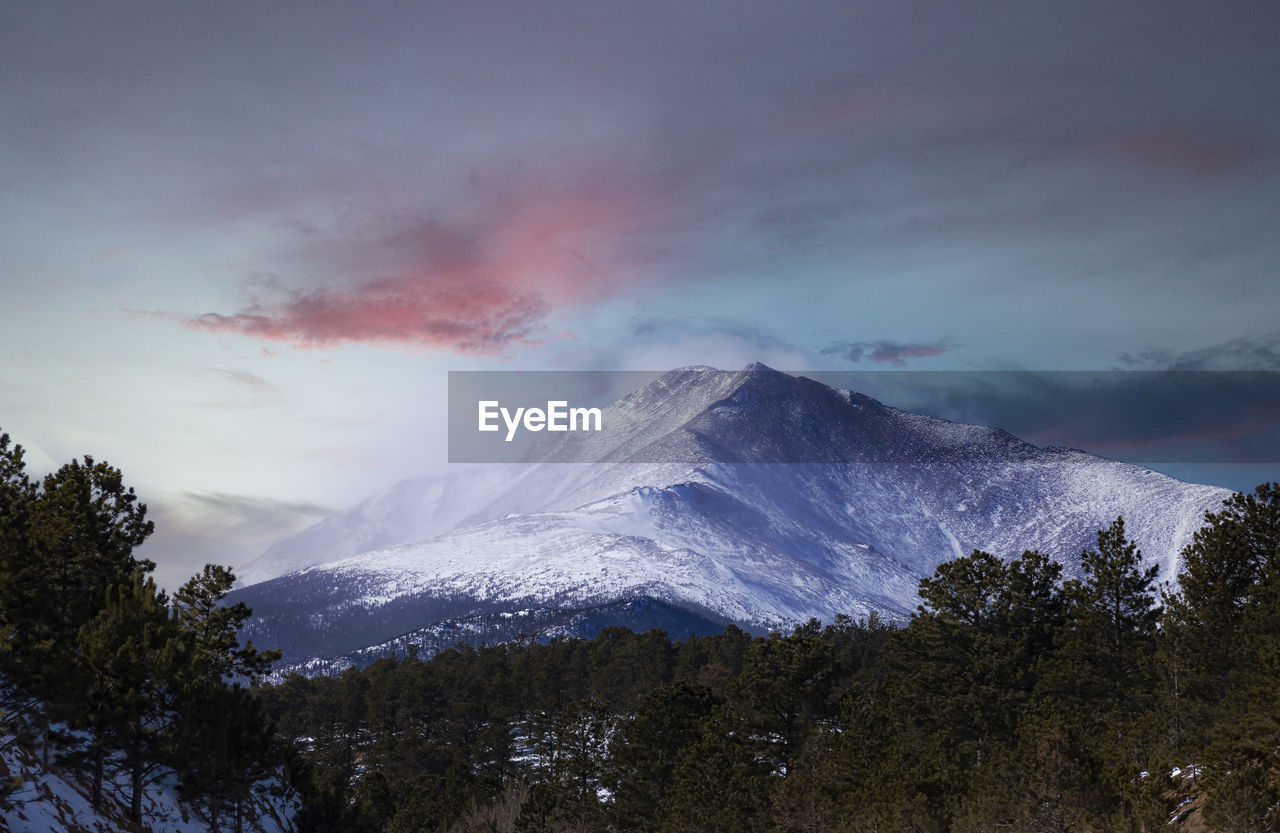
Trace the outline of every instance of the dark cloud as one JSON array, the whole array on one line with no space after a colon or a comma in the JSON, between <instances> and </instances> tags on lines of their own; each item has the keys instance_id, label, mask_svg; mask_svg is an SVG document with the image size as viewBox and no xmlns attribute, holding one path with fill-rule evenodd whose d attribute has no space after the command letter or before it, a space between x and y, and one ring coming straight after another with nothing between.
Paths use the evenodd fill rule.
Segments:
<instances>
[{"instance_id":1,"label":"dark cloud","mask_svg":"<svg viewBox=\"0 0 1280 833\"><path fill-rule=\"evenodd\" d=\"M267 272L275 284L246 286L240 300L215 306L167 295L165 321L297 348L363 343L477 354L508 354L589 331L582 317L607 307L601 336L580 349L625 352L619 298L698 324L717 297L685 286L717 282L761 328L812 351L843 332L950 332L1004 360L1009 343L1076 316L1092 317L1066 353L1088 354L1098 332L1128 333L1195 322L1222 338L1224 315L1201 317L1190 295L1211 273L1224 289L1208 302L1218 313L1256 285L1258 271L1230 266L1274 261L1276 214L1265 211L1276 168L1274 3L1241 2L1228 15L1206 6L1084 2L1056 6L988 0L963 7L909 0L792 6L755 0L678 4L569 3L503 7L392 4L373 14L354 3L227 3L191 11L64 14L36 4L13 15L0 73L16 81L0 92L21 151L4 170L19 206L33 193L55 195L51 204L153 223L175 259L214 282ZM845 346L844 359L891 367L947 352L947 345L867 342ZM883 297L911 296L885 316Z\"/></svg>"},{"instance_id":2,"label":"dark cloud","mask_svg":"<svg viewBox=\"0 0 1280 833\"><path fill-rule=\"evenodd\" d=\"M855 363L860 362L865 359L871 362L886 364L898 367L906 366L911 359L934 357L945 353L951 348L944 343L918 344L881 340L870 342L842 342L830 345L821 351L824 355L836 356Z\"/></svg>"},{"instance_id":3,"label":"dark cloud","mask_svg":"<svg viewBox=\"0 0 1280 833\"><path fill-rule=\"evenodd\" d=\"M1169 371L1122 370L1093 372L963 371L853 371L806 374L831 385L863 392L895 407L966 423L992 425L1037 444L1073 447L1113 458L1147 464L1173 463L1280 464L1280 372L1187 370Z\"/></svg>"},{"instance_id":4,"label":"dark cloud","mask_svg":"<svg viewBox=\"0 0 1280 833\"><path fill-rule=\"evenodd\" d=\"M763 327L737 321L707 317L703 318L640 318L632 320L631 333L636 339L646 342L655 342L682 337L726 336L763 352L790 351L799 352L800 348L776 336Z\"/></svg>"},{"instance_id":5,"label":"dark cloud","mask_svg":"<svg viewBox=\"0 0 1280 833\"><path fill-rule=\"evenodd\" d=\"M1280 336L1268 338L1239 338L1188 351L1179 351L1167 348L1155 348L1137 353L1119 353L1119 360L1127 368L1181 371L1203 371L1280 370Z\"/></svg>"},{"instance_id":6,"label":"dark cloud","mask_svg":"<svg viewBox=\"0 0 1280 833\"><path fill-rule=\"evenodd\" d=\"M203 13L222 25L182 28L167 18L122 22L105 13L72 26L92 76L43 55L28 55L51 90L73 89L76 107L50 108L23 100L41 116L37 139L81 132L55 129L59 113L88 107L100 124L96 143L72 143L67 159L99 158L92 150L164 146L145 155L151 181L185 183L164 199L132 203L248 240L271 228L274 240L244 270L283 274L282 284L224 308L191 308L171 315L192 327L303 347L360 342L490 354L515 351L576 330L573 316L640 287L675 295L686 281L766 284L782 274L808 289L773 305L788 311L829 295L823 274L837 266L851 288L889 273L922 298L982 298L982 292L949 293L953 285L1009 284L1018 290L954 316L978 318L1032 290L1042 298L1064 279L1105 280L1131 302L1146 271L1167 273L1168 295L1203 277L1185 263L1208 248L1234 252L1274 236L1274 222L1257 222L1244 241L1224 238L1244 227L1208 199L1182 201L1182 213L1167 216L1144 171L1167 173L1175 184L1212 191L1276 158L1274 127L1265 119L1276 90L1258 20L1266 4L1241 4L1236 15L1208 14L1185 5L1153 15L1139 3L1081 3L1059 9L992 1L961 9L916 2L839 4L794 8L751 1L686 4L559 4L490 14L471 6L428 10L407 5L377 16L338 4L232 7ZM503 241L546 216L575 218L513 254ZM857 360L897 363L938 345L868 345ZM229 51L222 41L230 30L254 34ZM135 41L160 45L135 57L127 47ZM140 129L137 110L164 116ZM100 99L129 104L115 117ZM1169 245L1151 253L1153 232Z\"/></svg>"}]
</instances>

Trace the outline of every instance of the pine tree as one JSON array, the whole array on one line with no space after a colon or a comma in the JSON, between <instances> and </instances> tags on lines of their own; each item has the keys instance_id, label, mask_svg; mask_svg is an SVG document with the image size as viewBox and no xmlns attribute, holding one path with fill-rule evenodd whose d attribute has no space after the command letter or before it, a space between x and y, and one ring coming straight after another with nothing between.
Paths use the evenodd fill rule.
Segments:
<instances>
[{"instance_id":1,"label":"pine tree","mask_svg":"<svg viewBox=\"0 0 1280 833\"><path fill-rule=\"evenodd\" d=\"M12 626L0 625L0 690L4 691L6 701L11 699L7 692L10 687L5 678L11 649L10 644L13 630ZM0 752L16 741L16 728L9 713L4 707L0 705ZM7 807L6 798L21 785L20 778L5 772L0 774L0 809Z\"/></svg>"},{"instance_id":2,"label":"pine tree","mask_svg":"<svg viewBox=\"0 0 1280 833\"><path fill-rule=\"evenodd\" d=\"M891 642L890 659L898 668L899 683L920 691L914 698L916 707L931 714L945 726L964 769L972 771L990 762L1000 749L1015 742L1018 718L1033 694L1038 665L1051 650L1053 633L1062 620L1062 603L1057 585L1061 567L1033 550L1007 565L988 553L975 551L972 555L939 565L933 578L922 579L920 593L924 603L909 627Z\"/></svg>"},{"instance_id":3,"label":"pine tree","mask_svg":"<svg viewBox=\"0 0 1280 833\"><path fill-rule=\"evenodd\" d=\"M1260 485L1253 494L1236 493L1224 503L1223 511L1206 514L1206 523L1183 552L1184 568L1177 591L1168 597L1165 621L1174 639L1174 649L1186 673L1180 682L1185 696L1203 705L1222 703L1229 693L1251 688L1280 674L1275 640L1280 637L1280 482Z\"/></svg>"},{"instance_id":4,"label":"pine tree","mask_svg":"<svg viewBox=\"0 0 1280 833\"><path fill-rule=\"evenodd\" d=\"M0 729L9 732L8 719L14 717L14 713L32 707L21 688L27 677L20 644L28 638L23 615L25 603L17 577L30 550L30 524L32 507L36 496L36 489L25 472L24 451L20 445L12 444L9 435L0 432Z\"/></svg>"},{"instance_id":5,"label":"pine tree","mask_svg":"<svg viewBox=\"0 0 1280 833\"><path fill-rule=\"evenodd\" d=\"M809 727L819 718L831 719L829 696L835 682L835 669L831 643L822 638L820 621L811 619L786 638L775 634L766 639L754 640L748 652L746 665L729 689L739 713L756 735L771 738L770 755L780 773L787 773Z\"/></svg>"},{"instance_id":6,"label":"pine tree","mask_svg":"<svg viewBox=\"0 0 1280 833\"><path fill-rule=\"evenodd\" d=\"M1107 529L1098 532L1096 549L1082 553L1083 582L1071 584L1068 593L1073 602L1074 634L1077 655L1083 666L1083 677L1077 677L1098 701L1097 705L1112 713L1122 722L1129 720L1143 704L1141 700L1151 688L1151 663L1161 608L1156 605L1155 581L1159 566L1144 567L1140 550L1126 536L1123 518L1118 518Z\"/></svg>"},{"instance_id":7,"label":"pine tree","mask_svg":"<svg viewBox=\"0 0 1280 833\"><path fill-rule=\"evenodd\" d=\"M586 700L566 704L555 718L551 732L539 740L547 762L544 777L557 796L557 806L565 819L581 823L593 820L599 815L598 789L602 784L609 740L614 728L614 722L608 708L596 701Z\"/></svg>"},{"instance_id":8,"label":"pine tree","mask_svg":"<svg viewBox=\"0 0 1280 833\"><path fill-rule=\"evenodd\" d=\"M29 546L10 575L17 598L14 614L22 624L18 634L24 672L21 684L46 705L41 714L46 758L50 743L49 718L71 720L83 704L83 684L77 676L83 669L74 656L77 633L100 612L110 589L121 576L155 568L151 562L134 558L133 552L154 529L132 488L126 488L120 471L86 456L83 462L73 461L44 478L31 508Z\"/></svg>"},{"instance_id":9,"label":"pine tree","mask_svg":"<svg viewBox=\"0 0 1280 833\"><path fill-rule=\"evenodd\" d=\"M15 593L15 573L21 568L29 550L31 514L36 495L36 488L25 472L24 450L20 445L12 444L8 434L0 433L0 625L16 625L17 604L21 601Z\"/></svg>"},{"instance_id":10,"label":"pine tree","mask_svg":"<svg viewBox=\"0 0 1280 833\"><path fill-rule=\"evenodd\" d=\"M201 571L182 586L174 595L173 603L179 626L192 637L191 671L202 681L208 683L236 680L251 682L269 671L271 664L280 658L280 652L275 650L259 651L250 643L240 646L238 631L253 612L244 602L224 606L223 601L234 585L235 575L228 567L206 564Z\"/></svg>"},{"instance_id":11,"label":"pine tree","mask_svg":"<svg viewBox=\"0 0 1280 833\"><path fill-rule=\"evenodd\" d=\"M1280 698L1275 681L1280 678L1280 482L1259 485L1252 494L1237 493L1227 500L1220 512L1206 514L1206 523L1183 553L1185 567L1178 590L1167 597L1164 621L1169 635L1164 653L1166 677L1176 682L1174 705L1179 716L1183 754L1205 765L1206 817L1242 830L1275 829L1280 798Z\"/></svg>"},{"instance_id":12,"label":"pine tree","mask_svg":"<svg viewBox=\"0 0 1280 833\"><path fill-rule=\"evenodd\" d=\"M164 734L172 717L179 672L186 644L169 611L166 597L157 591L153 580L140 568L123 577L106 592L103 607L93 619L81 627L76 640L76 663L86 688L81 716L92 735L89 751L92 769L94 807L101 807L103 772L109 750L122 750L130 780L130 819L141 822L143 792L149 776L166 760L163 748Z\"/></svg>"},{"instance_id":13,"label":"pine tree","mask_svg":"<svg viewBox=\"0 0 1280 833\"><path fill-rule=\"evenodd\" d=\"M843 752L851 780L864 785L857 791L866 815L877 823L928 829L949 828L961 803L1003 777L1006 763L1020 744L1023 717L1033 700L1039 672L1052 655L1055 631L1062 625L1064 604L1059 586L1061 566L1038 552L1028 551L1008 565L989 553L976 551L969 556L944 563L920 583L921 606L908 627L891 634L885 649L885 678L882 684L857 688L846 710Z\"/></svg>"},{"instance_id":14,"label":"pine tree","mask_svg":"<svg viewBox=\"0 0 1280 833\"><path fill-rule=\"evenodd\" d=\"M194 695L184 698L183 711L176 735L177 742L172 763L180 779L182 795L204 810L212 831L219 831L224 818L230 817L234 830L241 830L252 799L255 785L270 775L277 761L273 731L263 712L262 704L253 692L238 685L206 686Z\"/></svg>"},{"instance_id":15,"label":"pine tree","mask_svg":"<svg viewBox=\"0 0 1280 833\"><path fill-rule=\"evenodd\" d=\"M121 472L86 455L83 462L73 461L45 478L32 515L33 554L24 577L29 587L39 582L40 603L45 613L44 622L56 640L67 640L101 608L103 589L111 585L120 574L129 574L136 568L155 569L151 561L134 559L133 552L154 531L154 524L146 519L146 505L138 503L133 489L124 487Z\"/></svg>"},{"instance_id":16,"label":"pine tree","mask_svg":"<svg viewBox=\"0 0 1280 833\"><path fill-rule=\"evenodd\" d=\"M107 590L120 575L154 566L134 558L132 552L153 529L132 489L125 488L120 471L87 457L64 466L36 485L24 474L21 448L0 435L0 629L7 629L10 651L3 669L8 683L5 700L43 735L43 761L47 769L54 734L50 729L53 720L73 721L83 706L81 671L75 657L76 633L100 611Z\"/></svg>"},{"instance_id":17,"label":"pine tree","mask_svg":"<svg viewBox=\"0 0 1280 833\"><path fill-rule=\"evenodd\" d=\"M688 747L674 771L670 795L661 807L659 830L663 833L749 833L766 830L770 827L769 804L771 765L762 753L766 751L760 742L749 735L729 709L722 709L706 723L703 735Z\"/></svg>"},{"instance_id":18,"label":"pine tree","mask_svg":"<svg viewBox=\"0 0 1280 833\"><path fill-rule=\"evenodd\" d=\"M660 806L672 790L675 769L689 746L701 737L702 725L719 701L708 687L684 682L678 682L657 690L642 701L634 718L627 722L616 735L611 745L609 782L615 796L611 816L614 825L621 831L648 831L656 828Z\"/></svg>"},{"instance_id":19,"label":"pine tree","mask_svg":"<svg viewBox=\"0 0 1280 833\"><path fill-rule=\"evenodd\" d=\"M1097 534L1097 548L1081 553L1082 578L1065 582L1060 595L1061 613L1054 628L1047 633L1049 650L1035 667L1033 696L1019 725L1017 743L1007 758L1005 767L974 783L972 807L1011 818L1031 819L1044 826L1109 828L1126 811L1125 792L1139 793L1124 786L1134 784L1152 752L1153 740L1139 721L1149 706L1159 610L1155 605L1155 567L1144 567L1139 549L1126 535L1123 520L1119 518Z\"/></svg>"},{"instance_id":20,"label":"pine tree","mask_svg":"<svg viewBox=\"0 0 1280 833\"><path fill-rule=\"evenodd\" d=\"M180 674L181 718L175 728L174 754L170 761L180 777L183 794L205 810L215 831L225 813L231 813L238 829L254 783L265 777L273 759L272 730L255 695L241 686L241 682L254 683L280 655L278 651L258 651L251 643L240 646L238 630L252 612L244 603L224 606L223 601L236 579L230 568L209 564L174 593L173 617L190 647Z\"/></svg>"}]
</instances>

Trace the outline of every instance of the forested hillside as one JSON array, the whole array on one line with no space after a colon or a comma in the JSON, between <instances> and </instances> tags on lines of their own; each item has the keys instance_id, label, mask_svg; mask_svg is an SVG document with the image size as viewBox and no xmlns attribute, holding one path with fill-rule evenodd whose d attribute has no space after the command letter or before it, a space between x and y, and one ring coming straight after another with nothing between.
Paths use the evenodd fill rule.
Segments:
<instances>
[{"instance_id":1,"label":"forested hillside","mask_svg":"<svg viewBox=\"0 0 1280 833\"><path fill-rule=\"evenodd\" d=\"M1043 553L975 553L946 563L920 584L920 609L898 627L877 618L813 621L789 634L755 638L737 628L675 642L661 632L607 628L594 639L530 640L390 659L335 677L290 677L275 686L259 681L278 654L238 642L247 607L221 603L234 577L211 565L169 597L148 577L153 565L132 556L152 525L119 471L86 457L33 484L8 436L0 438L0 700L6 761L22 759L26 777L82 785L86 801L137 830L147 830L154 794L173 790L199 827L237 831L276 818L281 795L296 794L301 807L286 822L300 831L665 831L939 831L1275 831L1280 820L1280 483L1231 498L1186 548L1179 587L1160 588L1118 518L1083 556L1081 578L1064 579L1061 565ZM0 807L11 827L45 797L0 771Z\"/></svg>"},{"instance_id":2,"label":"forested hillside","mask_svg":"<svg viewBox=\"0 0 1280 833\"><path fill-rule=\"evenodd\" d=\"M286 736L298 739L313 768L308 825L317 830L562 831L1143 831L1176 830L1275 831L1280 819L1280 484L1231 498L1187 548L1180 590L1157 587L1118 518L1083 556L1083 579L1063 581L1061 565L1036 551L1005 561L982 551L944 564L920 586L921 608L897 629L876 618L808 624L789 635L755 639L739 630L672 643L661 633L607 629L594 639L450 649L429 659L386 659L336 678L294 678L262 692L267 712Z\"/></svg>"},{"instance_id":3,"label":"forested hillside","mask_svg":"<svg viewBox=\"0 0 1280 833\"><path fill-rule=\"evenodd\" d=\"M0 771L0 810L14 829L30 829L41 815L105 831L124 824L140 830L153 819L145 812L159 793L172 793L191 817L212 830L252 828L260 815L272 816L271 826L279 829L275 811L287 791L289 747L278 742L250 685L280 655L239 644L237 629L250 612L245 607L219 604L235 579L227 569L209 565L170 597L158 590L150 575L155 565L132 554L154 529L132 489L125 486L120 471L86 456L33 483L24 470L22 449L0 433L0 705L5 771ZM76 790L83 790L87 807L75 812Z\"/></svg>"}]
</instances>

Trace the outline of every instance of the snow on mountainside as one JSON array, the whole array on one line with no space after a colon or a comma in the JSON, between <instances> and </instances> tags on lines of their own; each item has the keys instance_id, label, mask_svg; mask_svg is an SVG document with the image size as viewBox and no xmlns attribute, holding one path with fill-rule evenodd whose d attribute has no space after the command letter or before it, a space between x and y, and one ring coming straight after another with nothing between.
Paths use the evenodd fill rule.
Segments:
<instances>
[{"instance_id":1,"label":"snow on mountainside","mask_svg":"<svg viewBox=\"0 0 1280 833\"><path fill-rule=\"evenodd\" d=\"M1034 447L998 429L954 423L892 409L870 398L754 365L738 372L676 370L605 409L606 433L562 435L540 447L534 464L471 470L440 481L409 481L276 546L244 572L248 580L265 579L235 594L256 609L249 633L257 642L285 648L289 661L351 653L442 622L523 609L586 610L641 598L691 613L711 623L735 622L751 629L784 628L809 618L880 611L902 616L915 608L918 582L941 562L980 548L1008 558L1032 547L1058 557L1074 573L1080 553L1117 514L1166 581L1177 575L1178 555L1204 516L1229 494L1226 490L1184 483L1143 468L1064 449Z\"/></svg>"},{"instance_id":2,"label":"snow on mountainside","mask_svg":"<svg viewBox=\"0 0 1280 833\"><path fill-rule=\"evenodd\" d=\"M347 511L336 514L269 548L263 555L236 571L242 584L252 584L326 561L426 537L455 527L472 513L477 503L506 479L497 470L464 470L439 477L404 481Z\"/></svg>"}]
</instances>

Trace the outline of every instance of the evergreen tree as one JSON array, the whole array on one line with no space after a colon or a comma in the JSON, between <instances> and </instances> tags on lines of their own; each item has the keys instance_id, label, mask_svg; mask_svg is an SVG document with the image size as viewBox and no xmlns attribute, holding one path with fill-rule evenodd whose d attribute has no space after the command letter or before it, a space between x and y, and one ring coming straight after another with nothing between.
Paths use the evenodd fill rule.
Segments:
<instances>
[{"instance_id":1,"label":"evergreen tree","mask_svg":"<svg viewBox=\"0 0 1280 833\"><path fill-rule=\"evenodd\" d=\"M745 732L730 710L723 708L707 722L703 735L688 748L675 769L670 796L661 807L660 832L665 833L751 833L768 829L771 764L767 762L762 744Z\"/></svg>"},{"instance_id":2,"label":"evergreen tree","mask_svg":"<svg viewBox=\"0 0 1280 833\"><path fill-rule=\"evenodd\" d=\"M1237 493L1227 500L1220 512L1206 514L1206 523L1183 553L1185 565L1178 590L1167 597L1164 621L1169 635L1164 653L1166 679L1173 682L1173 710L1177 716L1181 754L1205 766L1206 817L1241 830L1275 829L1277 798L1280 794L1280 731L1276 731L1280 702L1275 680L1280 679L1280 482L1259 485L1252 494Z\"/></svg>"},{"instance_id":3,"label":"evergreen tree","mask_svg":"<svg viewBox=\"0 0 1280 833\"><path fill-rule=\"evenodd\" d=\"M540 746L546 760L545 781L555 789L560 816L577 823L587 823L596 819L600 812L598 789L602 786L609 739L614 729L612 715L602 703L588 700L571 702L561 709L554 722L551 733L540 739Z\"/></svg>"},{"instance_id":4,"label":"evergreen tree","mask_svg":"<svg viewBox=\"0 0 1280 833\"><path fill-rule=\"evenodd\" d=\"M8 702L11 698L8 693L10 687L5 678L5 671L8 665L7 661L11 653L10 643L12 632L12 626L0 626L0 689L5 692L4 700ZM16 728L9 713L4 707L0 705L0 751L3 751L16 741ZM6 798L22 784L18 776L11 776L8 772L0 773L0 808L7 807Z\"/></svg>"},{"instance_id":5,"label":"evergreen tree","mask_svg":"<svg viewBox=\"0 0 1280 833\"><path fill-rule=\"evenodd\" d=\"M839 748L841 736L833 727L819 726L810 729L802 741L800 750L794 757L786 778L773 779L771 798L772 829L781 833L829 833L845 828L845 801L850 785L843 777Z\"/></svg>"},{"instance_id":6,"label":"evergreen tree","mask_svg":"<svg viewBox=\"0 0 1280 833\"><path fill-rule=\"evenodd\" d=\"M1107 529L1098 533L1096 549L1082 553L1084 580L1069 587L1074 628L1067 640L1070 644L1072 657L1078 664L1074 671L1079 689L1093 700L1092 705L1102 708L1121 722L1127 721L1143 706L1142 699L1151 687L1151 663L1161 610L1155 603L1158 566L1144 567L1138 546L1126 537L1123 519L1118 517Z\"/></svg>"},{"instance_id":7,"label":"evergreen tree","mask_svg":"<svg viewBox=\"0 0 1280 833\"><path fill-rule=\"evenodd\" d=\"M0 434L0 703L0 713L15 704L41 722L47 768L51 719L67 723L65 761L88 766L93 804L100 809L108 773L118 768L127 774L130 819L140 822L145 789L170 764L182 774L184 793L198 787L238 812L252 784L265 776L272 733L253 697L227 679L255 679L280 655L238 645L237 630L250 613L245 606L220 604L235 579L227 569L209 566L178 592L173 608L148 575L155 565L132 554L154 529L132 489L125 487L120 471L87 457L64 466L35 486L24 473L21 448Z\"/></svg>"},{"instance_id":8,"label":"evergreen tree","mask_svg":"<svg viewBox=\"0 0 1280 833\"><path fill-rule=\"evenodd\" d=\"M101 806L103 772L109 750L121 749L130 781L129 817L140 823L143 793L149 776L165 759L163 741L173 710L180 666L187 645L168 608L165 596L157 591L153 580L140 567L121 579L105 593L105 601L99 613L78 631L76 663L82 671L81 678L86 688L81 716L92 735L88 752L92 767L92 796L95 809Z\"/></svg>"},{"instance_id":9,"label":"evergreen tree","mask_svg":"<svg viewBox=\"0 0 1280 833\"><path fill-rule=\"evenodd\" d=\"M18 727L10 722L16 713L30 709L33 704L23 691L26 670L20 645L29 640L24 614L29 613L18 577L29 555L31 511L36 497L36 488L26 474L23 447L12 443L8 434L0 433L0 731L16 731Z\"/></svg>"},{"instance_id":10,"label":"evergreen tree","mask_svg":"<svg viewBox=\"0 0 1280 833\"><path fill-rule=\"evenodd\" d=\"M125 488L120 470L86 456L83 463L75 460L45 478L32 515L33 554L22 575L28 588L40 591L38 603L44 615L31 618L42 622L56 640L70 642L76 631L100 609L103 589L114 583L118 575L131 573L138 568L149 571L155 568L151 561L134 559L133 552L153 532L154 524L146 519L146 505L138 503L133 488Z\"/></svg>"},{"instance_id":11,"label":"evergreen tree","mask_svg":"<svg viewBox=\"0 0 1280 833\"><path fill-rule=\"evenodd\" d=\"M16 593L16 573L22 568L30 547L30 533L31 513L36 496L36 488L26 473L22 446L11 443L9 435L0 432L0 625L13 626L17 624L20 599Z\"/></svg>"},{"instance_id":12,"label":"evergreen tree","mask_svg":"<svg viewBox=\"0 0 1280 833\"><path fill-rule=\"evenodd\" d=\"M770 740L769 752L778 772L787 773L809 727L820 718L829 720L829 696L835 681L831 643L821 638L821 623L816 619L811 619L786 638L775 634L753 642L748 650L746 666L729 688L739 713L744 718L753 734Z\"/></svg>"},{"instance_id":13,"label":"evergreen tree","mask_svg":"<svg viewBox=\"0 0 1280 833\"><path fill-rule=\"evenodd\" d=\"M659 689L643 700L635 716L622 727L611 744L610 786L614 794L611 820L619 831L648 831L656 828L660 808L671 792L676 767L691 744L701 737L702 725L719 701L708 687L684 682L678 682Z\"/></svg>"},{"instance_id":14,"label":"evergreen tree","mask_svg":"<svg viewBox=\"0 0 1280 833\"><path fill-rule=\"evenodd\" d=\"M1063 602L1059 586L1061 566L1034 550L1007 564L992 555L977 550L969 556L944 563L919 584L922 604L908 627L891 634L885 649L885 676L882 684L856 688L846 711L843 752L849 777L866 786L859 793L867 816L877 823L926 829L947 829L959 807L979 784L995 779L1019 743L1022 716L1032 702L1039 670L1052 654L1054 637L1063 620Z\"/></svg>"},{"instance_id":15,"label":"evergreen tree","mask_svg":"<svg viewBox=\"0 0 1280 833\"><path fill-rule=\"evenodd\" d=\"M272 730L255 695L241 686L240 681L253 683L280 655L278 651L259 651L250 643L241 647L237 631L252 612L245 604L223 605L223 600L234 584L235 576L226 566L207 565L175 593L172 608L174 620L189 648L181 668L177 669L181 717L174 729L172 764L181 779L183 794L206 811L212 828L216 831L225 812L231 814L238 830L255 782L265 777L272 762Z\"/></svg>"},{"instance_id":16,"label":"evergreen tree","mask_svg":"<svg viewBox=\"0 0 1280 833\"><path fill-rule=\"evenodd\" d=\"M975 551L972 555L939 565L933 577L921 580L922 607L911 623L890 645L890 662L898 671L898 683L918 692L912 695L903 694L950 736L949 744L957 755L954 762L970 773L981 768L1015 740L1018 718L1032 696L1036 665L1050 650L1054 630L1061 622L1061 601L1056 589L1060 566L1032 550L1007 566L989 553Z\"/></svg>"},{"instance_id":17,"label":"evergreen tree","mask_svg":"<svg viewBox=\"0 0 1280 833\"><path fill-rule=\"evenodd\" d=\"M82 683L77 676L83 669L74 656L79 630L95 618L119 577L155 568L151 562L134 558L133 551L154 529L132 488L126 488L120 471L86 456L83 462L73 461L45 477L31 507L29 545L10 574L16 599L13 612L22 626L16 634L22 662L21 685L45 704L41 713L46 759L51 740L49 718L71 720L83 704Z\"/></svg>"},{"instance_id":18,"label":"evergreen tree","mask_svg":"<svg viewBox=\"0 0 1280 833\"><path fill-rule=\"evenodd\" d=\"M222 602L234 585L235 575L228 567L206 564L200 573L194 576L174 594L173 605L179 625L192 637L191 669L198 678L209 683L231 680L244 680L250 682L269 671L271 664L280 658L280 651L258 651L251 642L241 647L238 632L253 612L243 601L227 606Z\"/></svg>"},{"instance_id":19,"label":"evergreen tree","mask_svg":"<svg viewBox=\"0 0 1280 833\"><path fill-rule=\"evenodd\" d=\"M180 779L180 794L204 811L212 832L221 831L224 820L230 822L232 829L239 831L245 818L255 815L249 810L255 785L272 774L277 760L272 729L263 712L261 702L252 692L238 685L220 684L185 693L171 761Z\"/></svg>"},{"instance_id":20,"label":"evergreen tree","mask_svg":"<svg viewBox=\"0 0 1280 833\"><path fill-rule=\"evenodd\" d=\"M1168 597L1165 621L1173 638L1172 648L1183 671L1179 686L1184 696L1199 708L1194 722L1202 726L1215 724L1210 707L1231 700L1243 711L1241 693L1260 688L1270 690L1266 683L1280 675L1276 645L1280 634L1280 482L1259 485L1253 494L1236 493L1225 502L1223 511L1206 514L1206 522L1183 553L1184 570L1179 579L1179 589Z\"/></svg>"},{"instance_id":21,"label":"evergreen tree","mask_svg":"<svg viewBox=\"0 0 1280 833\"><path fill-rule=\"evenodd\" d=\"M1280 829L1280 689L1274 688L1269 698L1256 696L1241 716L1216 727L1214 741L1203 751L1203 759L1208 765L1204 781L1207 793L1204 808L1204 821L1225 830L1247 833L1263 833Z\"/></svg>"},{"instance_id":22,"label":"evergreen tree","mask_svg":"<svg viewBox=\"0 0 1280 833\"><path fill-rule=\"evenodd\" d=\"M1010 606L1010 664L1015 670L1004 686L1017 715L996 765L977 769L957 816L958 828L981 830L994 823L1004 826L1030 825L1029 829L1114 829L1126 812L1124 801L1138 775L1149 756L1151 739L1137 721L1147 706L1159 610L1154 605L1155 568L1143 568L1140 551L1126 536L1122 519L1098 533L1098 548L1081 554L1083 578L1057 586L1060 570L1033 553L1009 566L1011 599L1023 598Z\"/></svg>"},{"instance_id":23,"label":"evergreen tree","mask_svg":"<svg viewBox=\"0 0 1280 833\"><path fill-rule=\"evenodd\" d=\"M379 770L366 773L361 779L353 798L353 809L358 820L356 829L379 833L386 830L392 818L396 815L395 798L385 776Z\"/></svg>"}]
</instances>

